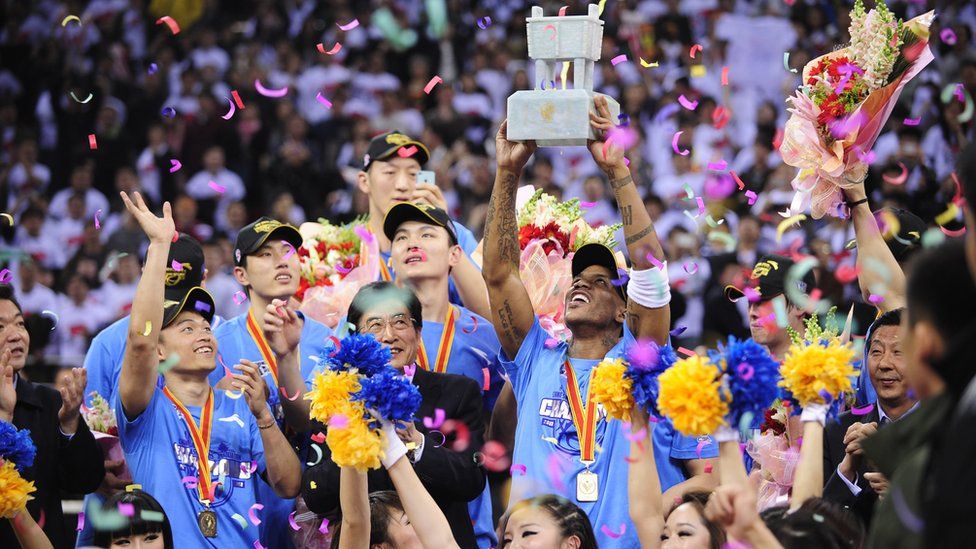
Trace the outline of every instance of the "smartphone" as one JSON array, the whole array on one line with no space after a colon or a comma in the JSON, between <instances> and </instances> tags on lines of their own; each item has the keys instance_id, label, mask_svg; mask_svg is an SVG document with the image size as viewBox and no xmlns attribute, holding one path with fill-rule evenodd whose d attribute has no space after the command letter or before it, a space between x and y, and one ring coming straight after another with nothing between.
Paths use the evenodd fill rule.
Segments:
<instances>
[{"instance_id":1,"label":"smartphone","mask_svg":"<svg viewBox=\"0 0 976 549\"><path fill-rule=\"evenodd\" d=\"M435 184L435 172L428 170L422 170L417 173L416 180L418 184L423 183L431 184Z\"/></svg>"}]
</instances>

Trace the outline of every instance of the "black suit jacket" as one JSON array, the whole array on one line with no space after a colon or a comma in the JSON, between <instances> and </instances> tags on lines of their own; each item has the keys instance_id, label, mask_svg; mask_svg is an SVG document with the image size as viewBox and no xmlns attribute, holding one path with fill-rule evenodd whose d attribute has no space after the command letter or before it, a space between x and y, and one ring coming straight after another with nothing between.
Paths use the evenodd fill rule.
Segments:
<instances>
[{"instance_id":1,"label":"black suit jacket","mask_svg":"<svg viewBox=\"0 0 976 549\"><path fill-rule=\"evenodd\" d=\"M417 368L413 381L422 395L422 402L417 413L417 418L434 417L436 408L443 409L447 420L456 420L468 427L471 442L462 451L454 451L450 448L455 438L454 434L445 433L447 439L442 443L440 435L432 435L421 421L416 421L416 428L426 436L421 459L413 465L418 477L445 515L450 525L455 539L461 548L477 548L474 532L467 504L482 493L486 484L486 472L475 462L474 453L480 450L484 440L483 406L481 388L477 382L465 376L433 373ZM320 447L323 457L318 464L307 469L303 476L302 495L309 509L321 515L335 515L339 510L339 479L340 469L332 460L327 444L323 443ZM368 471L368 491L396 490L384 468ZM320 423L313 423L311 433L326 432L326 427ZM310 488L313 481L317 487Z\"/></svg>"},{"instance_id":2,"label":"black suit jacket","mask_svg":"<svg viewBox=\"0 0 976 549\"><path fill-rule=\"evenodd\" d=\"M61 503L63 494L84 494L92 492L98 488L105 474L102 451L84 421L79 419L78 429L70 440L60 432L58 415L62 402L59 392L47 387L29 382L20 377L16 386L17 402L14 410L13 423L18 429L29 429L37 450L33 466L26 470L22 476L28 480L33 480L37 489L33 494L34 499L28 502L27 509L39 523L41 509L44 514L44 531L56 548L73 547L73 540L65 533L74 530L74 525L65 525ZM0 547L15 547L19 546L7 520L0 523Z\"/></svg>"},{"instance_id":3,"label":"black suit jacket","mask_svg":"<svg viewBox=\"0 0 976 549\"><path fill-rule=\"evenodd\" d=\"M823 499L834 502L848 508L864 522L865 526L869 527L875 504L878 499L877 495L864 478L864 473L871 471L866 462L866 458L862 458L857 469L856 485L862 490L856 497L837 472L837 469L844 457L846 446L843 441L848 428L855 423L881 423L876 403L869 413L859 416L849 412L841 414L836 422L828 422L825 428L823 443L824 477L826 481L823 493Z\"/></svg>"}]
</instances>

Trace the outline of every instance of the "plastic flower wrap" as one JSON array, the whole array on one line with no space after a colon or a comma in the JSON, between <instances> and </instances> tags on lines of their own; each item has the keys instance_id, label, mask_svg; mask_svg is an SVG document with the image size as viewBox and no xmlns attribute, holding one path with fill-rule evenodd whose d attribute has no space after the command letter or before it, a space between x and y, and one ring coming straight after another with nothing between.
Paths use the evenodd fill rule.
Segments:
<instances>
[{"instance_id":1,"label":"plastic flower wrap","mask_svg":"<svg viewBox=\"0 0 976 549\"><path fill-rule=\"evenodd\" d=\"M118 431L115 414L107 402L96 390L89 394L91 397L89 406L83 406L81 410L83 418L91 431L102 433L113 436L118 436Z\"/></svg>"},{"instance_id":2,"label":"plastic flower wrap","mask_svg":"<svg viewBox=\"0 0 976 549\"><path fill-rule=\"evenodd\" d=\"M842 190L858 183L867 173L867 163L864 159L880 134L902 90L933 58L928 46L929 30L935 12L929 12L904 23L890 12L882 0L874 9L866 13L860 0L856 0L851 16L850 45L812 60L803 68L801 88L788 100L792 106L780 150L784 163L800 169L792 184L796 194L790 208L794 214L809 208L817 220L828 213L839 215L839 207L843 202Z\"/></svg>"},{"instance_id":3,"label":"plastic flower wrap","mask_svg":"<svg viewBox=\"0 0 976 549\"><path fill-rule=\"evenodd\" d=\"M520 276L528 292L536 315L540 317L540 323L549 334L560 340L567 340L570 334L563 321L564 303L563 299L572 282L571 267L572 254L583 245L590 243L602 243L613 249L616 245L614 234L622 225L616 224L593 228L585 221L579 198L560 203L555 197L537 189L517 209L517 220L519 229L520 263ZM523 200L532 186L519 188L519 204Z\"/></svg>"},{"instance_id":4,"label":"plastic flower wrap","mask_svg":"<svg viewBox=\"0 0 976 549\"><path fill-rule=\"evenodd\" d=\"M730 408L727 421L731 427L741 430L750 428L757 417L761 417L765 410L776 400L779 375L779 364L772 358L767 349L750 338L742 341L730 336L725 346L720 345L718 350L710 353L712 361L717 364L724 373L723 382L728 391Z\"/></svg>"},{"instance_id":5,"label":"plastic flower wrap","mask_svg":"<svg viewBox=\"0 0 976 549\"><path fill-rule=\"evenodd\" d=\"M311 401L310 418L328 425L326 440L332 453L332 459L337 465L354 467L362 471L378 468L385 443L377 416L388 421L412 421L421 401L418 389L389 365L391 354L373 336L356 334L336 341L334 349L328 349L319 358L319 365L324 368L313 375L312 388L304 397Z\"/></svg>"},{"instance_id":6,"label":"plastic flower wrap","mask_svg":"<svg viewBox=\"0 0 976 549\"><path fill-rule=\"evenodd\" d=\"M0 422L0 517L11 518L18 512L24 508L36 489L32 481L27 481L20 475L24 470L32 466L37 451L27 429L18 430L12 424L5 422Z\"/></svg>"},{"instance_id":7,"label":"plastic flower wrap","mask_svg":"<svg viewBox=\"0 0 976 549\"><path fill-rule=\"evenodd\" d=\"M821 329L816 313L805 321L805 333L802 338L795 332L791 330L790 334L793 342L787 353L780 370L782 379L778 385L788 390L802 408L812 403L833 404L830 416L836 415L838 406L843 400L843 395L851 391L857 372L853 365L855 353L850 344L843 344L837 335L833 315L834 309L830 309L827 320L829 329Z\"/></svg>"},{"instance_id":8,"label":"plastic flower wrap","mask_svg":"<svg viewBox=\"0 0 976 549\"><path fill-rule=\"evenodd\" d=\"M754 467L759 470L758 507L760 511L786 502L792 488L794 475L799 459L799 443L802 433L802 425L799 416L790 415L789 402L778 400L766 412L766 419L763 423L760 435L752 438L746 443L746 450L755 462Z\"/></svg>"},{"instance_id":9,"label":"plastic flower wrap","mask_svg":"<svg viewBox=\"0 0 976 549\"><path fill-rule=\"evenodd\" d=\"M360 219L346 225L334 225L323 218L317 223L304 223L298 228L303 238L303 245L295 252L299 255L301 279L299 288L295 296L301 303L301 310L310 317L334 329L345 314L351 301L360 288L378 278L381 258L376 240L366 227L364 220Z\"/></svg>"},{"instance_id":10,"label":"plastic flower wrap","mask_svg":"<svg viewBox=\"0 0 976 549\"><path fill-rule=\"evenodd\" d=\"M697 436L711 434L724 423L729 410L726 392L721 383L721 370L706 357L696 355L691 357L678 360L659 376L660 391L657 403L660 412L671 421L675 429L687 436Z\"/></svg>"}]
</instances>

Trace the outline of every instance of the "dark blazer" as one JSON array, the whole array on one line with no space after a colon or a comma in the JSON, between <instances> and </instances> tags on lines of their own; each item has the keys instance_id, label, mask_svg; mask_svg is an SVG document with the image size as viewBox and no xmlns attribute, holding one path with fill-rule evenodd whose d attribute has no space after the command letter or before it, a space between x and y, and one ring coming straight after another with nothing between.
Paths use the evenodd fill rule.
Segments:
<instances>
[{"instance_id":1,"label":"dark blazer","mask_svg":"<svg viewBox=\"0 0 976 549\"><path fill-rule=\"evenodd\" d=\"M74 530L74 524L65 525L62 511L62 497L66 494L80 495L95 491L101 483L105 474L103 453L83 419L79 420L78 429L70 440L60 432L58 413L62 405L60 393L50 388L19 378L16 386L17 402L14 410L13 423L18 429L29 429L37 450L33 466L22 473L25 479L34 481L37 490L31 495L35 498L27 503L27 510L39 523L42 509L44 516L43 529L55 548L73 547L73 540L66 534ZM0 526L0 547L19 547L8 521L1 521Z\"/></svg>"},{"instance_id":2,"label":"dark blazer","mask_svg":"<svg viewBox=\"0 0 976 549\"><path fill-rule=\"evenodd\" d=\"M829 421L825 428L823 443L824 447L823 453L825 486L823 492L823 499L836 503L848 508L864 522L865 526L869 527L875 504L878 500L877 495L863 475L872 470L867 464L867 458L863 456L857 469L856 485L862 490L855 497L836 471L844 457L846 446L843 441L848 428L855 423L880 423L876 404L869 413L858 416L849 411L840 415L837 421Z\"/></svg>"},{"instance_id":3,"label":"dark blazer","mask_svg":"<svg viewBox=\"0 0 976 549\"><path fill-rule=\"evenodd\" d=\"M475 462L474 453L479 451L484 441L483 405L481 387L473 380L465 376L433 373L418 368L413 379L423 398L417 414L416 428L426 437L421 459L413 466L420 480L446 516L458 545L463 548L477 548L472 524L467 505L482 493L486 485L486 472ZM309 509L321 515L333 515L339 511L339 468L332 460L327 444L319 445L323 456L320 462L305 471L302 484L302 495ZM449 449L456 436L445 432L446 442L437 434L432 435L419 418L434 417L437 408L444 410L446 420L454 420L468 427L470 438L468 446L459 452ZM396 489L384 468L368 471L369 492ZM311 433L326 432L326 426L313 422ZM310 488L313 481L317 487Z\"/></svg>"}]
</instances>

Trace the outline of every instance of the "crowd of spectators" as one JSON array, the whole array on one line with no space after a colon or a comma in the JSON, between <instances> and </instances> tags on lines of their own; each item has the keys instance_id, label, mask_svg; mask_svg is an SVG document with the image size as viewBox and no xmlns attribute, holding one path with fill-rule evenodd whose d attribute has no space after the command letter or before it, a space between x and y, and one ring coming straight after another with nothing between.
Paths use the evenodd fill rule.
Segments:
<instances>
[{"instance_id":1,"label":"crowd of spectators","mask_svg":"<svg viewBox=\"0 0 976 549\"><path fill-rule=\"evenodd\" d=\"M170 200L178 229L204 241L209 285L221 316L234 317L245 309L235 302L230 244L241 227L262 214L296 224L320 218L346 222L367 211L355 181L370 136L395 128L419 138L431 149L429 164L455 218L481 237L493 176L493 139L512 91L541 87L527 58L525 20L532 4L513 0L402 0L355 2L190 0L182 2L122 0L7 2L0 34L0 187L6 201L0 252L36 340L34 364L80 365L89 339L102 327L128 313L147 242L122 205L117 192L141 190L153 205ZM849 3L816 0L605 1L603 52L595 73L595 89L617 99L637 139L626 154L669 257L678 343L694 346L731 335L748 336L745 308L724 300L721 288L746 275L759 254L783 250L813 255L823 296L844 311L862 297L854 284L834 277L840 266L853 266L853 228L843 219L808 220L777 237L777 228L791 199L794 172L776 153L791 96L804 63L848 41ZM952 173L955 154L974 136L973 97L976 93L975 5L965 2L888 2L903 19L936 9L931 45L936 60L907 86L875 148L867 186L872 206L909 210L930 228L957 192ZM540 149L528 168L526 182L564 199L577 197L590 204L585 215L592 224L614 223L618 216L605 180L582 147ZM705 197L709 217L700 215L687 193ZM256 82L268 89L289 88L282 99L259 94ZM749 205L730 171L759 197ZM181 25L178 35L156 20L166 14ZM679 146L691 154L675 155L670 138L682 130ZM694 111L677 106L680 94L699 103ZM585 13L585 3L569 1L567 15ZM551 15L568 3L538 2ZM428 93L423 90L435 74L443 80ZM628 62L611 65L610 59L622 53ZM727 171L707 169L725 160ZM726 66L729 85L720 82ZM358 27L339 29L355 19Z\"/></svg>"}]
</instances>

